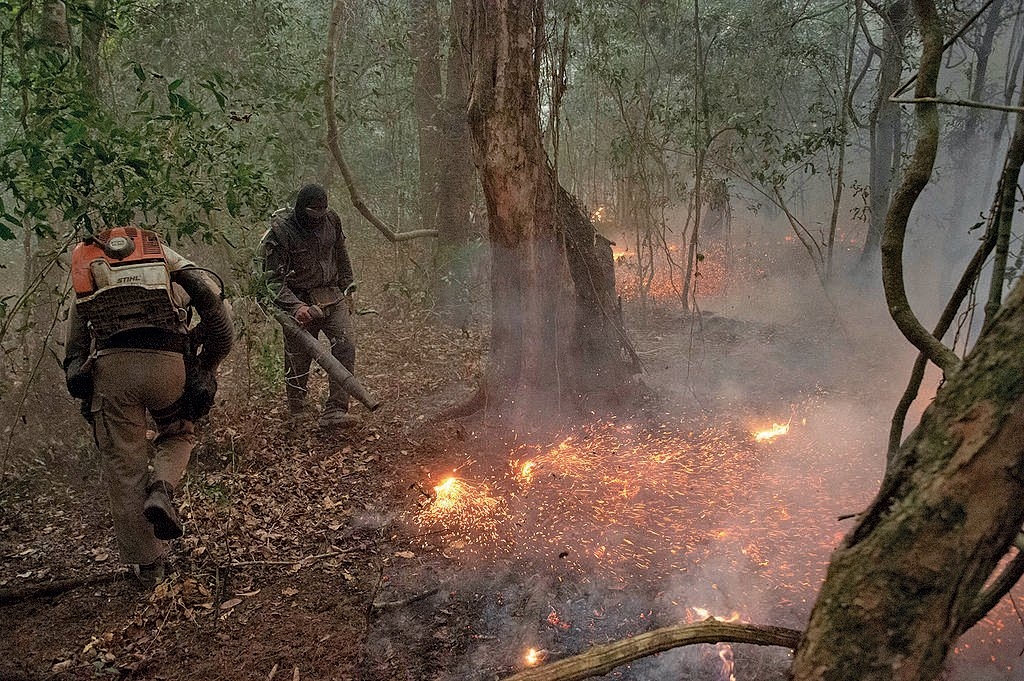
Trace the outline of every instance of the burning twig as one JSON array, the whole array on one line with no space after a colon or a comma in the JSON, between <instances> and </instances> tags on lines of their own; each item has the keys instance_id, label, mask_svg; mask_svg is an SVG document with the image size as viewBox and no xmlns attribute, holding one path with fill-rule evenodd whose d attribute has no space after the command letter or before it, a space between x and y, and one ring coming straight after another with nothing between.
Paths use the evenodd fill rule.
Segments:
<instances>
[{"instance_id":1,"label":"burning twig","mask_svg":"<svg viewBox=\"0 0 1024 681\"><path fill-rule=\"evenodd\" d=\"M784 423L773 423L771 427L757 432L754 435L755 441L759 442L770 441L777 437L788 433L790 428L790 422Z\"/></svg>"},{"instance_id":2,"label":"burning twig","mask_svg":"<svg viewBox=\"0 0 1024 681\"><path fill-rule=\"evenodd\" d=\"M607 674L616 667L673 648L702 643L745 643L757 645L777 646L795 649L802 635L800 631L786 628L738 623L727 623L711 619L700 623L666 627L608 644L596 646L585 653L543 666L523 671L507 678L506 681L574 681Z\"/></svg>"}]
</instances>

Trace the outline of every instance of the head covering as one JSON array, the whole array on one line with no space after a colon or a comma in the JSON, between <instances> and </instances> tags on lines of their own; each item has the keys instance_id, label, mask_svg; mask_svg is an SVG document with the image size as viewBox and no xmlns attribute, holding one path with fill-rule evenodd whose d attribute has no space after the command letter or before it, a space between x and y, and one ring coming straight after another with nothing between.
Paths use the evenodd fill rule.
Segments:
<instances>
[{"instance_id":1,"label":"head covering","mask_svg":"<svg viewBox=\"0 0 1024 681\"><path fill-rule=\"evenodd\" d=\"M320 225L321 221L316 219L308 213L307 209L312 206L327 206L327 192L321 185L315 184L306 184L299 191L295 202L294 215L295 219L300 226L306 229L311 229Z\"/></svg>"}]
</instances>

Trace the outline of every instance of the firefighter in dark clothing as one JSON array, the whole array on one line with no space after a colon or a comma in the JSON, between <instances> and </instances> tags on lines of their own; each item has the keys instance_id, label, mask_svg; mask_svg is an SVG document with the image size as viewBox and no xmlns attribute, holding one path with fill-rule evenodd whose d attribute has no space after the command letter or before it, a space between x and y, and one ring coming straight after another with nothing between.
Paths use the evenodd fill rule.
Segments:
<instances>
[{"instance_id":1,"label":"firefighter in dark clothing","mask_svg":"<svg viewBox=\"0 0 1024 681\"><path fill-rule=\"evenodd\" d=\"M72 255L72 274L75 296L70 312L63 364L70 394L83 401L83 412L92 424L108 487L110 505L121 561L134 566L135 574L145 586L153 586L164 577L167 540L182 536L183 528L172 499L184 474L194 445L194 421L209 412L216 390L216 370L231 348L233 333L229 310L214 279L162 243L155 233L132 226L103 231L78 245ZM147 440L148 416L154 421L156 435L152 444ZM190 310L198 311L200 322L190 327Z\"/></svg>"},{"instance_id":2,"label":"firefighter in dark clothing","mask_svg":"<svg viewBox=\"0 0 1024 681\"><path fill-rule=\"evenodd\" d=\"M263 266L274 298L273 303L296 321L299 326L315 338L322 332L330 343L332 355L350 372L354 373L356 349L353 340L349 300L345 293L353 283L353 274L339 215L329 207L326 190L320 185L306 184L298 193L293 210L276 213L262 243ZM308 379L313 358L303 344L295 339L295 331L283 324L286 394L289 412L294 421L301 422L312 413L308 400ZM329 378L329 395L318 424L323 428L346 428L359 424L360 418L349 413L349 395L337 380Z\"/></svg>"}]
</instances>

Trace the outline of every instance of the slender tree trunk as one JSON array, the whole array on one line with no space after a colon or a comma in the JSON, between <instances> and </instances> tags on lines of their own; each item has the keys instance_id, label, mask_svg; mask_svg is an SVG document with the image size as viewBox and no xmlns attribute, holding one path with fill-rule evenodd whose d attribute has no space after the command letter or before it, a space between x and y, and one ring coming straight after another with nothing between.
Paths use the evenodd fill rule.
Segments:
<instances>
[{"instance_id":1,"label":"slender tree trunk","mask_svg":"<svg viewBox=\"0 0 1024 681\"><path fill-rule=\"evenodd\" d=\"M84 14L82 25L81 54L81 67L84 91L96 100L99 96L101 78L99 57L101 45L105 34L107 6L106 0L94 0L87 5L89 11Z\"/></svg>"},{"instance_id":2,"label":"slender tree trunk","mask_svg":"<svg viewBox=\"0 0 1024 681\"><path fill-rule=\"evenodd\" d=\"M1008 106L1014 100L1017 86L1020 81L1020 74L1024 60L1024 13L1017 13L1008 43L1008 59L1010 63L1008 66L1002 94L1002 102ZM1002 112L998 119L998 123L993 128L990 140L990 157L997 157L1009 119L1009 112ZM985 175L990 182L997 172L996 167L991 167Z\"/></svg>"},{"instance_id":3,"label":"slender tree trunk","mask_svg":"<svg viewBox=\"0 0 1024 681\"><path fill-rule=\"evenodd\" d=\"M869 121L871 143L869 177L869 226L860 260L860 267L870 270L878 263L881 241L892 185L900 164L901 142L901 113L898 105L888 99L899 86L903 67L904 45L911 26L908 0L891 0L886 6L882 18L884 23L881 61L878 86L875 102Z\"/></svg>"},{"instance_id":4,"label":"slender tree trunk","mask_svg":"<svg viewBox=\"0 0 1024 681\"><path fill-rule=\"evenodd\" d=\"M984 329L991 325L1001 306L1005 283L1006 269L1012 232L1012 226L1020 173L1024 160L1024 115L1017 114L1017 120L998 187L995 220L996 241L988 299L985 308ZM1022 84L1022 92L1019 102L1024 107L1024 84Z\"/></svg>"},{"instance_id":5,"label":"slender tree trunk","mask_svg":"<svg viewBox=\"0 0 1024 681\"><path fill-rule=\"evenodd\" d=\"M704 201L703 184L705 169L705 161L711 140L708 103L705 85L705 58L702 39L699 0L693 0L695 42L694 61L694 78L695 82L693 127L695 164L694 173L694 187L690 212L694 218L687 245L687 256L683 281L682 302L685 309L691 309L691 292L695 288L694 273L696 266L701 228L702 205Z\"/></svg>"},{"instance_id":6,"label":"slender tree trunk","mask_svg":"<svg viewBox=\"0 0 1024 681\"><path fill-rule=\"evenodd\" d=\"M419 144L419 159L418 180L421 229L436 229L438 213L440 174L439 160L442 154L442 137L440 129L442 90L439 50L440 40L440 26L436 0L411 0L412 20L411 49L415 64L413 80L413 96Z\"/></svg>"},{"instance_id":7,"label":"slender tree trunk","mask_svg":"<svg viewBox=\"0 0 1024 681\"><path fill-rule=\"evenodd\" d=\"M851 7L849 11L848 23L849 31L847 50L844 63L842 97L840 103L840 141L833 195L833 204L830 219L824 277L826 284L832 281L835 241L839 214L842 206L842 199L844 191L846 151L849 121L848 108L851 96L853 64L857 41L856 19L853 14L855 10Z\"/></svg>"},{"instance_id":8,"label":"slender tree trunk","mask_svg":"<svg viewBox=\"0 0 1024 681\"><path fill-rule=\"evenodd\" d=\"M959 133L952 136L951 147L957 161L954 172L958 173L960 180L953 182L954 196L951 208L952 219L949 224L949 234L943 238L945 262L956 262L957 253L962 250L963 237L977 212L977 199L990 193L988 185L979 186L979 179L986 181L990 178L987 172L979 178L978 170L983 110L969 106L964 112L963 126ZM986 11L986 19L981 29L979 39L972 41L976 57L969 99L978 102L987 100L986 91L988 67L996 34L1003 21L1002 10L1005 0L995 0Z\"/></svg>"},{"instance_id":9,"label":"slender tree trunk","mask_svg":"<svg viewBox=\"0 0 1024 681\"><path fill-rule=\"evenodd\" d=\"M468 78L466 56L468 33L468 0L454 0L451 5L448 54L446 73L446 88L440 120L441 124L442 146L437 162L439 170L438 181L437 225L438 233L435 249L435 287L439 308L451 324L464 329L468 326L472 310L471 279L472 266L475 258L473 221L471 216L474 196L478 186L472 156L472 141L466 114L468 99Z\"/></svg>"}]
</instances>

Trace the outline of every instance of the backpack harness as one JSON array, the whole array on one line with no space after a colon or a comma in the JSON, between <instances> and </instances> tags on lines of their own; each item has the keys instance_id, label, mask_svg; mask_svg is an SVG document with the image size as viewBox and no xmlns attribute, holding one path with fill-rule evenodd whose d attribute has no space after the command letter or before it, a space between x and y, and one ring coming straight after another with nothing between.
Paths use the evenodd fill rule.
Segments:
<instances>
[{"instance_id":1,"label":"backpack harness","mask_svg":"<svg viewBox=\"0 0 1024 681\"><path fill-rule=\"evenodd\" d=\"M187 310L175 303L170 273L158 235L154 231L128 226L108 229L87 238L76 246L72 253L71 273L78 311L87 322L92 334L99 340L104 340L124 331L149 328L180 334L187 319Z\"/></svg>"}]
</instances>

